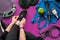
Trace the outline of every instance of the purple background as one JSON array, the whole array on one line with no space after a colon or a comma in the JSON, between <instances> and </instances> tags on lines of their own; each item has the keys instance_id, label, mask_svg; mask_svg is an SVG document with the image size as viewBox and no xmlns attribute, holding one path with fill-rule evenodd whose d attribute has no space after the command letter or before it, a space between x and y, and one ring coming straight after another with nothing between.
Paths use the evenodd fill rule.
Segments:
<instances>
[{"instance_id":1,"label":"purple background","mask_svg":"<svg viewBox=\"0 0 60 40\"><path fill-rule=\"evenodd\" d=\"M51 24L47 26L47 27L42 30L39 30L37 24L38 23L33 24L32 25L31 20L34 16L36 11L35 6L31 6L27 9L28 13L27 14L25 28L24 26L25 31L29 32L35 35L36 36L40 36L39 32L46 30L49 28L51 28L49 27L55 25L60 26L60 20L58 20L56 24ZM9 18L4 18L3 21L7 24L9 25L11 22L12 17L15 15L18 16L16 15L20 15L19 14L23 9L19 7L18 2L18 0L14 0L16 1L13 0L15 4L16 4L16 11L13 16L12 16ZM55 39L48 37L46 37L45 40L60 40L60 37ZM41 23L41 26L44 22L43 20ZM54 34L56 34L55 32Z\"/></svg>"}]
</instances>

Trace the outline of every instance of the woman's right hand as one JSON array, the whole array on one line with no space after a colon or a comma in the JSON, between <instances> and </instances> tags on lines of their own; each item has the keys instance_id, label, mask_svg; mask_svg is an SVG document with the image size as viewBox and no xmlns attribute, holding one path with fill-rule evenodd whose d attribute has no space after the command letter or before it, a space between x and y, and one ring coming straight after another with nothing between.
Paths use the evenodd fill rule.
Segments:
<instances>
[{"instance_id":1,"label":"woman's right hand","mask_svg":"<svg viewBox=\"0 0 60 40\"><path fill-rule=\"evenodd\" d=\"M22 26L23 28L26 21L26 19L24 17L20 22L19 28L20 27L21 28Z\"/></svg>"}]
</instances>

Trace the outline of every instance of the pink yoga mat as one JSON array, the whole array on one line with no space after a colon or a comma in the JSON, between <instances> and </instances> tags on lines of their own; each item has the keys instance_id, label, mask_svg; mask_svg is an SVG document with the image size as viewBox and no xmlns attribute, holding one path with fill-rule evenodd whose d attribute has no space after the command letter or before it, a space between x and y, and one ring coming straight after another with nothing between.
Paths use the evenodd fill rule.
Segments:
<instances>
[{"instance_id":1,"label":"pink yoga mat","mask_svg":"<svg viewBox=\"0 0 60 40\"><path fill-rule=\"evenodd\" d=\"M56 24L51 24L49 25L45 28L43 30L39 30L37 24L38 23L33 24L32 25L31 20L34 16L36 11L35 6L31 6L26 10L28 11L26 19L26 23L24 27L25 31L29 32L35 35L36 36L40 36L39 32L40 34L40 31L42 31L47 30L50 26L55 25L60 26L60 20L58 20ZM13 16L12 16L8 18L3 19L3 20L6 24L10 24L11 22L12 17L15 16L19 15L19 14L23 9L19 7L18 2L18 0L14 0L14 2L16 5L16 11ZM51 40L54 40L54 39L50 38L48 37L44 40L49 40L47 39ZM59 39L60 40L59 38L55 39L56 40L58 40ZM40 23L43 24L43 23L44 22Z\"/></svg>"}]
</instances>

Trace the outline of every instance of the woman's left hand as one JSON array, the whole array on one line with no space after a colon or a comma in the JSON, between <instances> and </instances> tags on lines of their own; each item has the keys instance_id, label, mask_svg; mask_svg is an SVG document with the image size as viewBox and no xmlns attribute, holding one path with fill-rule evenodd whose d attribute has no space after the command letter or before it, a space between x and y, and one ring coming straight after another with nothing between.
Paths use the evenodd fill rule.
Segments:
<instances>
[{"instance_id":1,"label":"woman's left hand","mask_svg":"<svg viewBox=\"0 0 60 40\"><path fill-rule=\"evenodd\" d=\"M12 22L10 23L15 24L18 18L18 16L13 16L12 18Z\"/></svg>"}]
</instances>

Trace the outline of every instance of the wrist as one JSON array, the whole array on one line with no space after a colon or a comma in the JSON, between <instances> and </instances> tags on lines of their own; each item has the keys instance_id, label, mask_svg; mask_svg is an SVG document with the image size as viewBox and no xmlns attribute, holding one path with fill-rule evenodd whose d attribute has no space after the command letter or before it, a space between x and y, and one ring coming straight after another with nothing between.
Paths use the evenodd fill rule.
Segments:
<instances>
[{"instance_id":1,"label":"wrist","mask_svg":"<svg viewBox=\"0 0 60 40\"><path fill-rule=\"evenodd\" d=\"M20 29L22 27L23 29L23 25L20 25Z\"/></svg>"},{"instance_id":2,"label":"wrist","mask_svg":"<svg viewBox=\"0 0 60 40\"><path fill-rule=\"evenodd\" d=\"M14 25L14 23L12 22L9 24Z\"/></svg>"},{"instance_id":3,"label":"wrist","mask_svg":"<svg viewBox=\"0 0 60 40\"><path fill-rule=\"evenodd\" d=\"M20 29L25 29L22 27L20 27Z\"/></svg>"},{"instance_id":4,"label":"wrist","mask_svg":"<svg viewBox=\"0 0 60 40\"><path fill-rule=\"evenodd\" d=\"M22 27L20 27L20 30L24 30L24 28Z\"/></svg>"}]
</instances>

